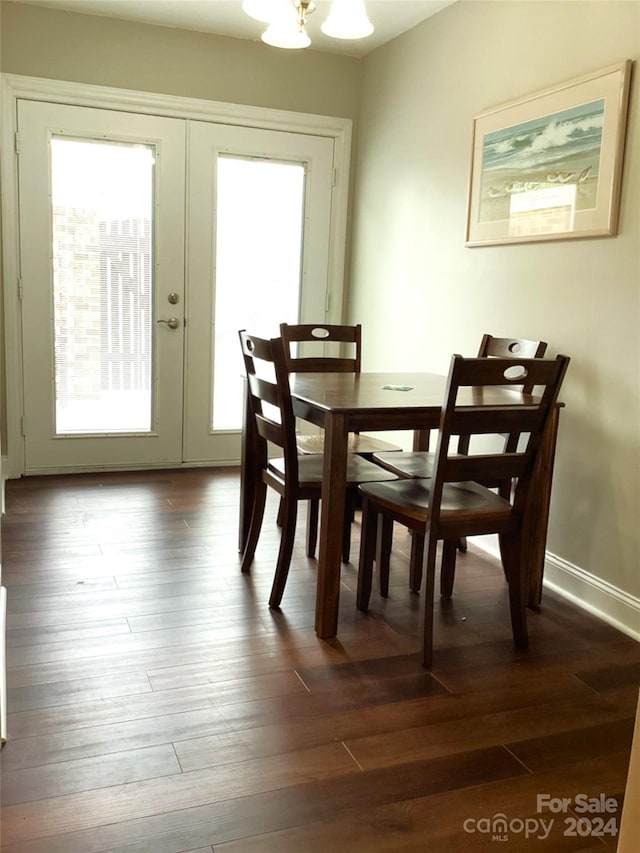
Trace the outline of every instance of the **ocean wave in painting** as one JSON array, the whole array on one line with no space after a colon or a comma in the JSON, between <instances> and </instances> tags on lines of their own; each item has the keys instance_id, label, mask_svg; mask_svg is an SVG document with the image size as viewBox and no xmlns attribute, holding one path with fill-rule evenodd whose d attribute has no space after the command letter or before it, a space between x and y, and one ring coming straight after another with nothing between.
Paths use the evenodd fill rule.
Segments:
<instances>
[{"instance_id":1,"label":"ocean wave in painting","mask_svg":"<svg viewBox=\"0 0 640 853\"><path fill-rule=\"evenodd\" d=\"M604 98L587 104L487 134L484 139L483 158L483 171L516 167L522 170L540 169L546 165L592 151L599 151L604 123Z\"/></svg>"}]
</instances>

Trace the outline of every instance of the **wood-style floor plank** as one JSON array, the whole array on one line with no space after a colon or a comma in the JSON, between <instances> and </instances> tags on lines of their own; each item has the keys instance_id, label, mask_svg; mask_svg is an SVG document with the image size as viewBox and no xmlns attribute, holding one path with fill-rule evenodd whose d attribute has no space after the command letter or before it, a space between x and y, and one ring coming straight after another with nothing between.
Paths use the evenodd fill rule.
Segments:
<instances>
[{"instance_id":1,"label":"wood-style floor plank","mask_svg":"<svg viewBox=\"0 0 640 853\"><path fill-rule=\"evenodd\" d=\"M624 776L626 768L625 755L611 755L605 761L577 763L537 777L522 776L478 786L472 790L460 789L361 810L341 809L327 820L317 820L312 823L292 824L292 828L242 838L216 846L216 853L294 853L301 850L319 853L323 851L343 849L360 853L422 853L426 850L436 853L494 851L498 848L531 853L542 850L586 852L604 849L600 838L571 836L566 833L565 815L553 816L536 812L537 794L552 790L560 797L573 797L577 791L593 796L599 795L598 785L593 785L592 778L597 777L611 791ZM541 840L539 827L527 840L524 833L509 831L501 842L490 833L477 831L477 821L503 814L509 822L514 818L523 820L555 817L547 841Z\"/></svg>"},{"instance_id":2,"label":"wood-style floor plank","mask_svg":"<svg viewBox=\"0 0 640 853\"><path fill-rule=\"evenodd\" d=\"M434 670L429 674L418 665L420 599L408 590L409 535L396 529L388 600L373 593L369 615L355 610L356 565L343 565L338 638L321 642L314 632L316 563L305 556L303 506L289 580L280 612L267 607L279 541L276 500L271 496L251 575L240 574L237 547L239 471L224 469L37 477L7 482L7 511L3 521L3 583L8 587L8 664L9 740L2 752L2 853L296 853L422 851L496 851L498 842L472 822L502 814L515 822L499 849L517 851L614 851L615 837L571 836L563 820L576 813L557 815L547 842L518 831L519 823L548 817L537 809L537 794L573 799L580 793L615 797L619 822L640 676L640 645L548 591L540 609L529 613L530 649L522 651L512 645L504 577L498 563L470 544L469 553L459 556L453 601L436 603ZM352 531L352 558L357 558L360 524L357 516Z\"/></svg>"},{"instance_id":3,"label":"wood-style floor plank","mask_svg":"<svg viewBox=\"0 0 640 853\"><path fill-rule=\"evenodd\" d=\"M98 757L64 761L26 769L3 772L2 803L6 805L50 798L53 790L57 796L111 786L158 777L170 776L181 772L181 766L170 743L159 746L138 748L123 752L109 753Z\"/></svg>"}]
</instances>

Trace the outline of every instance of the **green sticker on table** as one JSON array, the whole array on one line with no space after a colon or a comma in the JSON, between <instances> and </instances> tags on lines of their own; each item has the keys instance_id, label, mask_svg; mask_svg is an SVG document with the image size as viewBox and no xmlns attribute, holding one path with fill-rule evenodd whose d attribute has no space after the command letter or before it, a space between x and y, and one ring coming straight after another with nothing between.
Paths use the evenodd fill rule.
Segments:
<instances>
[{"instance_id":1,"label":"green sticker on table","mask_svg":"<svg viewBox=\"0 0 640 853\"><path fill-rule=\"evenodd\" d=\"M413 390L413 386L405 385L384 385L383 390L407 391Z\"/></svg>"}]
</instances>

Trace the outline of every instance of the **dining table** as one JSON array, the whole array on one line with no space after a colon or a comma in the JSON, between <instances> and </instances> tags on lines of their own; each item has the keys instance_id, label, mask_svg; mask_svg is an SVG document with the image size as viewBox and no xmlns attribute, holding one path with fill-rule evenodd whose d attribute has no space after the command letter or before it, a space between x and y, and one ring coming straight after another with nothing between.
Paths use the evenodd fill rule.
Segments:
<instances>
[{"instance_id":1,"label":"dining table","mask_svg":"<svg viewBox=\"0 0 640 853\"><path fill-rule=\"evenodd\" d=\"M342 537L334 532L342 529L344 515L348 432L411 431L413 450L427 449L429 432L438 427L447 379L446 375L427 372L364 372L360 373L292 373L289 378L295 416L324 430L324 456L317 578L315 630L320 639L337 636L342 548ZM560 403L549 418L533 476L532 499L527 510L530 514L529 523L525 525L526 546L522 552L530 564L524 568L528 579L528 606L539 606L541 599L552 477L560 407ZM252 420L246 407L243 425L239 546L243 551L250 520L254 477ZM473 403L481 392L484 400L500 405L521 404L528 396L513 387L497 386L489 389L466 388L459 400L460 404Z\"/></svg>"}]
</instances>

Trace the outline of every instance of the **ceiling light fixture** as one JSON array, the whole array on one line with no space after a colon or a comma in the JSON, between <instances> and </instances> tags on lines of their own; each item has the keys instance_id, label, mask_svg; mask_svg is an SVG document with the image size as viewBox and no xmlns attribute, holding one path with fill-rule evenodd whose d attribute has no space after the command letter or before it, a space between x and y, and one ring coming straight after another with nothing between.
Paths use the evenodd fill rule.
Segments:
<instances>
[{"instance_id":1,"label":"ceiling light fixture","mask_svg":"<svg viewBox=\"0 0 640 853\"><path fill-rule=\"evenodd\" d=\"M317 9L313 0L243 0L242 7L246 14L255 19L270 24L261 37L264 42L273 46L288 49L298 49L308 47L311 41L306 31L307 17ZM329 15L321 25L322 33L334 38L354 40L367 37L375 30L367 15L364 0L333 0Z\"/></svg>"}]
</instances>

